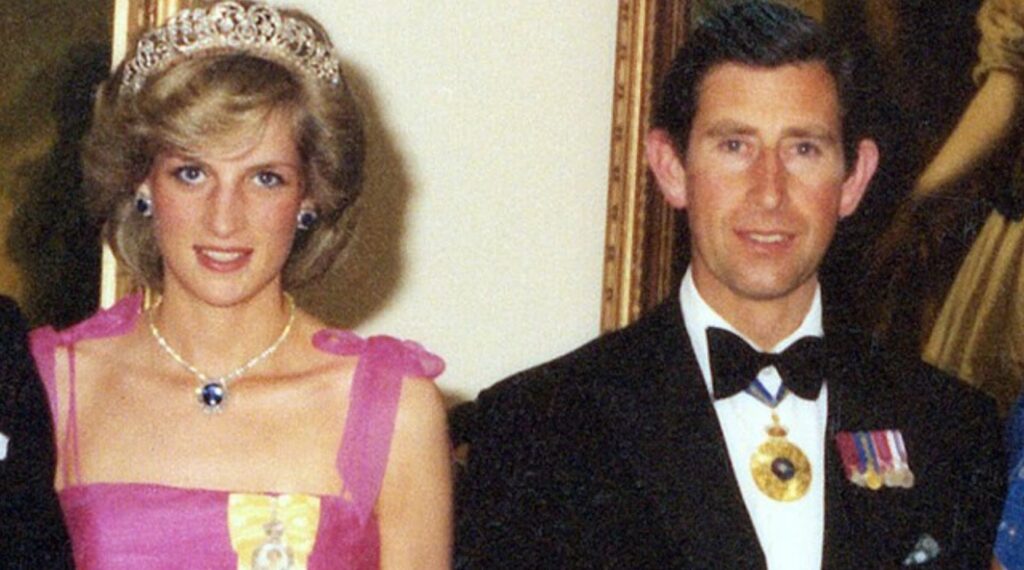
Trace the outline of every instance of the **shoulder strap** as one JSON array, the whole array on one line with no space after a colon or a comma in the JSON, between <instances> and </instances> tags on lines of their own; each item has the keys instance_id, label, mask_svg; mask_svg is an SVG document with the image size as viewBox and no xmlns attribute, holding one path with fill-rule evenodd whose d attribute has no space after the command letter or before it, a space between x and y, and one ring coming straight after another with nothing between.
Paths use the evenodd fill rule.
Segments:
<instances>
[{"instance_id":1,"label":"shoulder strap","mask_svg":"<svg viewBox=\"0 0 1024 570\"><path fill-rule=\"evenodd\" d=\"M370 516L376 503L385 473L401 392L402 380L406 377L434 378L443 371L444 363L440 358L428 352L416 343L383 336L372 337L364 341L352 334L339 331L323 331L314 338L314 344L323 350L336 353L358 354L360 358L353 377L349 408L341 444L336 461L337 468L363 522Z\"/></svg>"},{"instance_id":2,"label":"shoulder strap","mask_svg":"<svg viewBox=\"0 0 1024 570\"><path fill-rule=\"evenodd\" d=\"M64 446L59 452L63 458L73 458L73 462L64 461L63 479L68 484L79 481L81 471L78 456L78 437L76 421L75 356L74 343L62 337L64 336L50 326L32 331L30 338L31 350L48 397L53 424L56 428L59 424L60 411L56 375L56 353L58 348L62 346L67 350L68 372L68 393L67 418L65 423Z\"/></svg>"},{"instance_id":3,"label":"shoulder strap","mask_svg":"<svg viewBox=\"0 0 1024 570\"><path fill-rule=\"evenodd\" d=\"M141 306L141 295L134 295L125 298L109 309L104 310L74 326L59 332L51 327L36 329L29 334L31 350L47 393L54 427L59 425L59 399L56 377L56 353L59 346L67 350L68 372L68 390L67 419L65 425L64 449L59 450L63 458L73 457L72 462L64 462L64 479L67 483L80 481L79 442L77 426L75 344L81 340L121 335L131 330Z\"/></svg>"}]
</instances>

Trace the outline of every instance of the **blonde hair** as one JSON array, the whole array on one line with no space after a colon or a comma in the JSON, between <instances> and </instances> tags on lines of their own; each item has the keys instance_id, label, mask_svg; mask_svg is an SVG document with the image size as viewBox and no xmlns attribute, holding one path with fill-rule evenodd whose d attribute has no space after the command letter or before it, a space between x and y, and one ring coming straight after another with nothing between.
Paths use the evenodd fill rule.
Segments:
<instances>
[{"instance_id":1,"label":"blonde hair","mask_svg":"<svg viewBox=\"0 0 1024 570\"><path fill-rule=\"evenodd\" d=\"M135 211L135 192L149 174L155 157L164 150L195 150L259 128L270 113L283 112L291 118L303 169L305 194L315 205L319 217L312 229L298 233L282 273L285 287L294 288L323 274L348 242L354 228L353 206L360 193L365 149L362 114L345 81L334 85L301 68L240 50L222 49L191 54L170 67L149 77L138 93L121 89L125 65L124 61L99 88L94 109L92 126L84 141L82 156L87 198L91 212L103 223L103 235L122 265L149 287L162 288L162 264L151 221ZM329 46L326 34L312 18L296 10L279 10L283 14L307 22Z\"/></svg>"}]
</instances>

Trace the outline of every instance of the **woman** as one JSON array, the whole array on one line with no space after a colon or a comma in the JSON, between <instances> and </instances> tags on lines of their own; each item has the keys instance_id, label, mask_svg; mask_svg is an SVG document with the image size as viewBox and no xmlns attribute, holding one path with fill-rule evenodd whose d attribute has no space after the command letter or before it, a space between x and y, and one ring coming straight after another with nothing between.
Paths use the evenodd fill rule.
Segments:
<instances>
[{"instance_id":1,"label":"woman","mask_svg":"<svg viewBox=\"0 0 1024 570\"><path fill-rule=\"evenodd\" d=\"M348 215L359 190L363 145L361 119L330 42L319 25L304 13L242 1L218 3L204 10L184 11L144 37L100 90L83 160L93 206L105 223L104 235L125 267L160 297L145 311L136 295L66 331L40 330L33 334L33 351L46 384L57 427L58 464L56 482L79 568L440 568L449 566L450 470L443 405L430 379L442 371L443 363L416 344L383 337L365 339L333 329L296 307L286 291L323 273L352 231Z\"/></svg>"}]
</instances>

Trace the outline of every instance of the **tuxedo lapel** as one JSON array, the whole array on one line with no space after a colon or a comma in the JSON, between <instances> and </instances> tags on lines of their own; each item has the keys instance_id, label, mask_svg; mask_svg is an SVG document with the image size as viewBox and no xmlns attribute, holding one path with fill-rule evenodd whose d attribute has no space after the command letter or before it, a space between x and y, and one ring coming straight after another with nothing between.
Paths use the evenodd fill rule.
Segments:
<instances>
[{"instance_id":1,"label":"tuxedo lapel","mask_svg":"<svg viewBox=\"0 0 1024 570\"><path fill-rule=\"evenodd\" d=\"M823 568L841 568L849 566L849 562L856 559L856 553L861 548L854 539L854 525L846 504L848 500L846 477L843 464L836 447L836 435L841 431L844 424L844 415L848 404L857 407L857 402L848 402L851 396L841 376L844 368L841 355L834 349L829 351L829 358L825 369L827 376L825 380L828 391L828 416L825 440L825 520L823 552Z\"/></svg>"},{"instance_id":2,"label":"tuxedo lapel","mask_svg":"<svg viewBox=\"0 0 1024 570\"><path fill-rule=\"evenodd\" d=\"M637 482L649 495L670 543L676 546L679 560L685 567L764 568L765 562L752 523L739 491L716 415L685 329L678 299L672 299L638 324L628 361L634 364L622 373L631 377L615 382L611 408L621 436L620 451L633 462Z\"/></svg>"},{"instance_id":3,"label":"tuxedo lapel","mask_svg":"<svg viewBox=\"0 0 1024 570\"><path fill-rule=\"evenodd\" d=\"M890 488L871 490L849 482L836 442L838 433L901 428L901 419L894 411L886 385L885 372L877 367L854 346L830 339L829 360L826 379L829 397L828 423L826 441L825 537L823 559L825 569L874 567L877 562L900 563L904 553L909 553L907 503L913 491Z\"/></svg>"},{"instance_id":4,"label":"tuxedo lapel","mask_svg":"<svg viewBox=\"0 0 1024 570\"><path fill-rule=\"evenodd\" d=\"M618 452L632 463L638 487L650 497L654 512L684 567L765 568L764 556L740 492L716 414L687 335L678 301L674 298L632 327L627 354L617 353L617 363L605 362L610 374L607 407L610 421L615 421ZM822 560L824 568L862 568L879 561L900 562L908 548L913 522L902 515L916 490L885 488L875 492L848 482L835 442L838 432L902 428L903 420L892 403L887 371L850 341L828 336L825 373L828 390L828 415L825 446L825 528Z\"/></svg>"}]
</instances>

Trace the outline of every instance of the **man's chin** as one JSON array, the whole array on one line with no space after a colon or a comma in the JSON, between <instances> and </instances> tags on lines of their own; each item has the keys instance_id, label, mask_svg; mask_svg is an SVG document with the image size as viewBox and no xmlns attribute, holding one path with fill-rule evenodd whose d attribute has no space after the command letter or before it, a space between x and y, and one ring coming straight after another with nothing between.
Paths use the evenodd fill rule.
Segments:
<instances>
[{"instance_id":1,"label":"man's chin","mask_svg":"<svg viewBox=\"0 0 1024 570\"><path fill-rule=\"evenodd\" d=\"M817 281L812 277L807 278L792 276L780 276L776 275L759 279L745 279L738 283L733 289L734 294L741 298L749 301L770 303L775 302L784 302L788 300L794 300L814 290Z\"/></svg>"}]
</instances>

